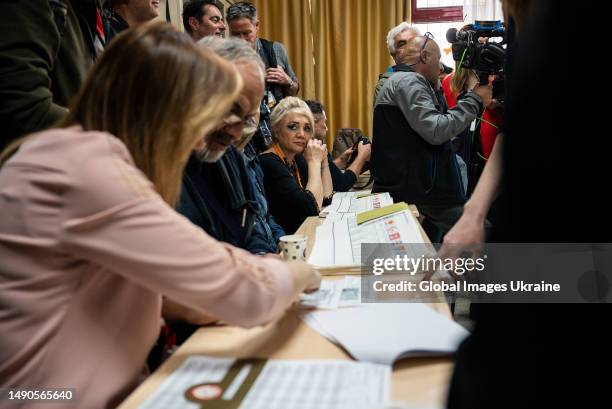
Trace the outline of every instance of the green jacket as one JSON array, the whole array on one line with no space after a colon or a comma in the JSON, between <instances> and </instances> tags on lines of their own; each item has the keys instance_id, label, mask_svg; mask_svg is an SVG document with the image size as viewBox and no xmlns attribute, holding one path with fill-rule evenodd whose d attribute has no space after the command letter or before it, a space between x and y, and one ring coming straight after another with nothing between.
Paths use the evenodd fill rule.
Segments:
<instances>
[{"instance_id":1,"label":"green jacket","mask_svg":"<svg viewBox=\"0 0 612 409\"><path fill-rule=\"evenodd\" d=\"M0 149L18 137L48 128L58 121L66 112L66 107L72 96L76 94L93 64L97 52L101 50L101 41L96 39L96 8L99 4L97 0L39 0L13 1L1 0L0 5L0 23L3 33L0 37L0 125Z\"/></svg>"},{"instance_id":2,"label":"green jacket","mask_svg":"<svg viewBox=\"0 0 612 409\"><path fill-rule=\"evenodd\" d=\"M377 98L385 83L391 76L395 74L395 72L392 72L388 71L379 75L379 79L376 85L374 93L373 103L373 107L375 107Z\"/></svg>"}]
</instances>

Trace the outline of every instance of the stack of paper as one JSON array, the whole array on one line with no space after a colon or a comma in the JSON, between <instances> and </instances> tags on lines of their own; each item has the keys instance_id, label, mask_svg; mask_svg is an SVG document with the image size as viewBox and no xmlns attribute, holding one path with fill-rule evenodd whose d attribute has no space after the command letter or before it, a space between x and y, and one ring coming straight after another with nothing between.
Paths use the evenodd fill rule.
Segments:
<instances>
[{"instance_id":1,"label":"stack of paper","mask_svg":"<svg viewBox=\"0 0 612 409\"><path fill-rule=\"evenodd\" d=\"M193 356L187 359L140 408L145 409L195 409L202 408L233 409L290 408L303 409L369 409L389 403L391 368L387 366L338 360L317 361L239 360L220 358L198 357Z\"/></svg>"},{"instance_id":2,"label":"stack of paper","mask_svg":"<svg viewBox=\"0 0 612 409\"><path fill-rule=\"evenodd\" d=\"M333 274L333 270L359 274L361 265L361 245L369 243L377 244L424 243L418 223L406 204L401 203L394 205L362 213L337 221L319 226L316 231L315 242L308 262L319 269L325 274Z\"/></svg>"},{"instance_id":3,"label":"stack of paper","mask_svg":"<svg viewBox=\"0 0 612 409\"><path fill-rule=\"evenodd\" d=\"M303 314L303 319L312 327L331 341L340 345L350 353L356 360L390 365L396 360L401 358L446 355L454 353L460 343L469 333L460 325L423 304L364 304L360 306L330 310L319 310Z\"/></svg>"},{"instance_id":4,"label":"stack of paper","mask_svg":"<svg viewBox=\"0 0 612 409\"><path fill-rule=\"evenodd\" d=\"M332 200L332 204L321 212L321 216L327 219L325 223L341 220L348 216L355 216L356 214L389 206L393 204L393 200L388 193L384 193L372 194L368 192L347 192L335 194Z\"/></svg>"}]
</instances>

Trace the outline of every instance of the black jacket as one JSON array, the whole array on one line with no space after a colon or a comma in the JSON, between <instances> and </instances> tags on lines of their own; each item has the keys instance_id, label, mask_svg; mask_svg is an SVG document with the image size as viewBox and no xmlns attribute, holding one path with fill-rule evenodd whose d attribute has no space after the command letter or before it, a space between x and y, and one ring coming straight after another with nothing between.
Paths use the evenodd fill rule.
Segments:
<instances>
[{"instance_id":1,"label":"black jacket","mask_svg":"<svg viewBox=\"0 0 612 409\"><path fill-rule=\"evenodd\" d=\"M305 189L308 182L308 170L306 162L301 155L297 155L295 160L301 176L303 187L301 188L289 167L276 155L272 153L265 153L260 156L261 167L264 173L264 183L269 202L271 214L287 234L293 234L308 217L318 215L320 210L312 193Z\"/></svg>"},{"instance_id":2,"label":"black jacket","mask_svg":"<svg viewBox=\"0 0 612 409\"><path fill-rule=\"evenodd\" d=\"M214 238L242 248L246 248L246 244L250 238L255 221L256 202L249 200L253 196L244 164L239 152L231 146L225 155L216 163L202 163L196 157L191 157L184 172L182 192L177 210L193 223L201 228Z\"/></svg>"},{"instance_id":3,"label":"black jacket","mask_svg":"<svg viewBox=\"0 0 612 409\"><path fill-rule=\"evenodd\" d=\"M0 122L2 126L0 130L0 150L10 142L24 135L46 129L55 124L67 111L67 105L84 81L103 45L96 29L96 10L100 4L98 0L28 0L26 1L0 1L0 25L2 32L0 39Z\"/></svg>"}]
</instances>

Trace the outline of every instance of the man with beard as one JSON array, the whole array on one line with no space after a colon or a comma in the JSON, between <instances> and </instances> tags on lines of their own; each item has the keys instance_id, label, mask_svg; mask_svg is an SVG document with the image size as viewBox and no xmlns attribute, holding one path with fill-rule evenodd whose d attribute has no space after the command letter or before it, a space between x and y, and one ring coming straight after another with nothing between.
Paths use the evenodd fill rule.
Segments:
<instances>
[{"instance_id":1,"label":"man with beard","mask_svg":"<svg viewBox=\"0 0 612 409\"><path fill-rule=\"evenodd\" d=\"M243 89L231 112L213 133L209 135L197 146L186 167L183 178L181 198L176 210L214 238L246 249L255 254L276 252L275 243L267 248L260 243L271 242L264 237L259 237L265 229L258 228L257 201L245 162L241 152L233 145L241 143L246 128L258 120L259 104L264 92L264 67L257 54L244 41L237 39L224 39L211 36L203 38L199 43L202 48L212 51L234 63L243 80ZM209 317L182 305L176 301L164 299L163 315L169 324L175 341L180 345L201 325L208 324L215 321L215 317ZM163 339L158 342L158 349L168 341Z\"/></svg>"},{"instance_id":2,"label":"man with beard","mask_svg":"<svg viewBox=\"0 0 612 409\"><path fill-rule=\"evenodd\" d=\"M242 57L236 59L230 58L235 64L243 79L243 89L232 111L215 132L202 141L188 162L183 181L183 193L177 210L215 238L257 253L261 252L248 248L255 223L256 203L242 155L233 145L242 138L245 123L251 122L257 114L264 89L264 72L263 67L256 53L241 40L236 39L228 40L212 37L206 37L201 42L203 48L229 50Z\"/></svg>"}]
</instances>

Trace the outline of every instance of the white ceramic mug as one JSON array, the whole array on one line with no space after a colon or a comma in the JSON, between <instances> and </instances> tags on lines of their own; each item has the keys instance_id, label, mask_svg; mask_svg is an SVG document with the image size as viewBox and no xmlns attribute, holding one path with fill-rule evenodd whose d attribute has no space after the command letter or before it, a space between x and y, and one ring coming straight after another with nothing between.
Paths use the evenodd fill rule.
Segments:
<instances>
[{"instance_id":1,"label":"white ceramic mug","mask_svg":"<svg viewBox=\"0 0 612 409\"><path fill-rule=\"evenodd\" d=\"M300 260L305 261L306 257L307 237L303 235L288 235L280 238L279 247L281 251L281 255L284 260L289 261Z\"/></svg>"}]
</instances>

